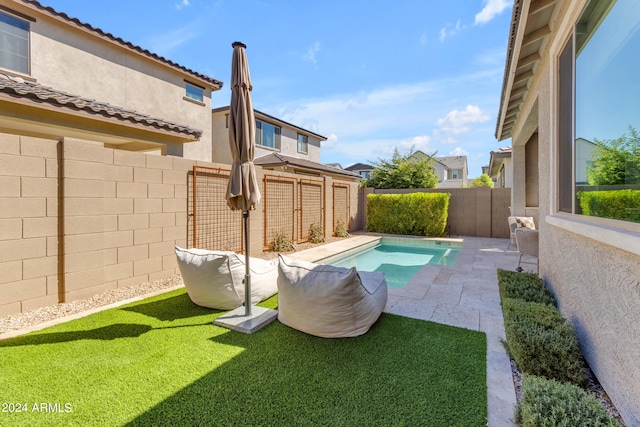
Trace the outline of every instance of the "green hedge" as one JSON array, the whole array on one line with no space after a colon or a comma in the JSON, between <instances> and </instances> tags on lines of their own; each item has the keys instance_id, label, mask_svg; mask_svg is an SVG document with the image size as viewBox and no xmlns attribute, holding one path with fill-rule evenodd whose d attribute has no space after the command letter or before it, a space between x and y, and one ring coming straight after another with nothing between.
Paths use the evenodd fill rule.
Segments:
<instances>
[{"instance_id":1,"label":"green hedge","mask_svg":"<svg viewBox=\"0 0 640 427\"><path fill-rule=\"evenodd\" d=\"M546 304L527 302L517 299L509 299L502 300L505 332L507 340L506 346L510 355L523 372L565 382L571 382L581 385L586 384L585 366L574 329L563 317L557 308Z\"/></svg>"},{"instance_id":2,"label":"green hedge","mask_svg":"<svg viewBox=\"0 0 640 427\"><path fill-rule=\"evenodd\" d=\"M551 305L555 305L555 300L553 294L546 288L542 279L536 273L520 272L498 269L498 281L501 300L504 300L508 298L519 299L529 302L534 302Z\"/></svg>"},{"instance_id":3,"label":"green hedge","mask_svg":"<svg viewBox=\"0 0 640 427\"><path fill-rule=\"evenodd\" d=\"M620 424L606 412L604 408L591 393L587 393L578 386L571 384L563 384L556 381L533 376L525 375L522 382L523 397L516 410L516 422L525 427L563 426L568 427L616 427Z\"/></svg>"},{"instance_id":4,"label":"green hedge","mask_svg":"<svg viewBox=\"0 0 640 427\"><path fill-rule=\"evenodd\" d=\"M636 222L640 222L640 190L624 189L626 190L594 191L588 191L578 192L577 194L582 212L585 215L616 219Z\"/></svg>"},{"instance_id":5,"label":"green hedge","mask_svg":"<svg viewBox=\"0 0 640 427\"><path fill-rule=\"evenodd\" d=\"M410 193L408 194L369 194L367 201L367 231L384 233L436 237L443 236L447 222L450 193Z\"/></svg>"}]
</instances>

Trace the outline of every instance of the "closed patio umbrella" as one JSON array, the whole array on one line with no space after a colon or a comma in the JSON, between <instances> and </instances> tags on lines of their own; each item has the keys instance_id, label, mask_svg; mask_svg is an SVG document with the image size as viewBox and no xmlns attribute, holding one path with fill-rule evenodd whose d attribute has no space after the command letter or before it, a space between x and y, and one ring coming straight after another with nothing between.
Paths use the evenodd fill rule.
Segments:
<instances>
[{"instance_id":1,"label":"closed patio umbrella","mask_svg":"<svg viewBox=\"0 0 640 427\"><path fill-rule=\"evenodd\" d=\"M245 49L246 45L240 42L232 43L233 50L231 82L231 96L229 120L229 145L233 161L226 195L229 207L233 210L243 210L246 267L245 282L245 315L249 316L251 312L251 282L249 260L249 211L255 209L255 205L260 202L261 198L253 162L255 147L255 119L251 96L252 87L249 68Z\"/></svg>"}]
</instances>

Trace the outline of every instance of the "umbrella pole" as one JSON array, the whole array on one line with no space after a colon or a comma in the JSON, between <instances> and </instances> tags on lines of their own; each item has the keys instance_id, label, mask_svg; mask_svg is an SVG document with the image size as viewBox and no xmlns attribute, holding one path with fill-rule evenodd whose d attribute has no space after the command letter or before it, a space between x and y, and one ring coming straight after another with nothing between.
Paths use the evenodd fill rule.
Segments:
<instances>
[{"instance_id":1,"label":"umbrella pole","mask_svg":"<svg viewBox=\"0 0 640 427\"><path fill-rule=\"evenodd\" d=\"M249 261L250 258L249 253L249 210L243 212L244 227L245 249L245 269L246 267L245 276L245 316L251 316L251 281Z\"/></svg>"}]
</instances>

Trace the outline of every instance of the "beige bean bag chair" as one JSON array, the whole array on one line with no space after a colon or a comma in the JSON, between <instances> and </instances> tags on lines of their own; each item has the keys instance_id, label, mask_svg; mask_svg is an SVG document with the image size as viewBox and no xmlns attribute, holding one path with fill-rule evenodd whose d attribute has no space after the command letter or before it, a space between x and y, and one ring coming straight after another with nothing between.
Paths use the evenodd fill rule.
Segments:
<instances>
[{"instance_id":1,"label":"beige bean bag chair","mask_svg":"<svg viewBox=\"0 0 640 427\"><path fill-rule=\"evenodd\" d=\"M358 272L355 268L351 269L311 263L290 258L280 255L279 261L278 290L278 318L280 322L290 327L315 336L330 338L358 336L364 334L379 317L386 305L387 299L387 283L382 272Z\"/></svg>"},{"instance_id":2,"label":"beige bean bag chair","mask_svg":"<svg viewBox=\"0 0 640 427\"><path fill-rule=\"evenodd\" d=\"M188 295L195 304L205 307L223 310L231 310L242 305L245 298L244 278L245 274L245 256L226 251L214 251L199 249L184 249L176 246L175 249L179 267ZM251 257L249 262L251 277L251 303L255 304L272 296L277 292L277 282L278 270L276 262Z\"/></svg>"}]
</instances>

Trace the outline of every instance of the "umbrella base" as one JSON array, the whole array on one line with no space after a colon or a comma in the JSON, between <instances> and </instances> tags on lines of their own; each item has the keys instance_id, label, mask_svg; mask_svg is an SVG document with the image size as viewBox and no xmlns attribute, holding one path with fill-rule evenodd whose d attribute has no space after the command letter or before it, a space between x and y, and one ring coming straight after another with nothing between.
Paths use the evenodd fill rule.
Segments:
<instances>
[{"instance_id":1,"label":"umbrella base","mask_svg":"<svg viewBox=\"0 0 640 427\"><path fill-rule=\"evenodd\" d=\"M241 306L217 318L213 322L214 325L222 327L243 333L250 334L260 329L270 323L277 318L278 311L258 306L251 306L251 314L247 317L245 307Z\"/></svg>"}]
</instances>

